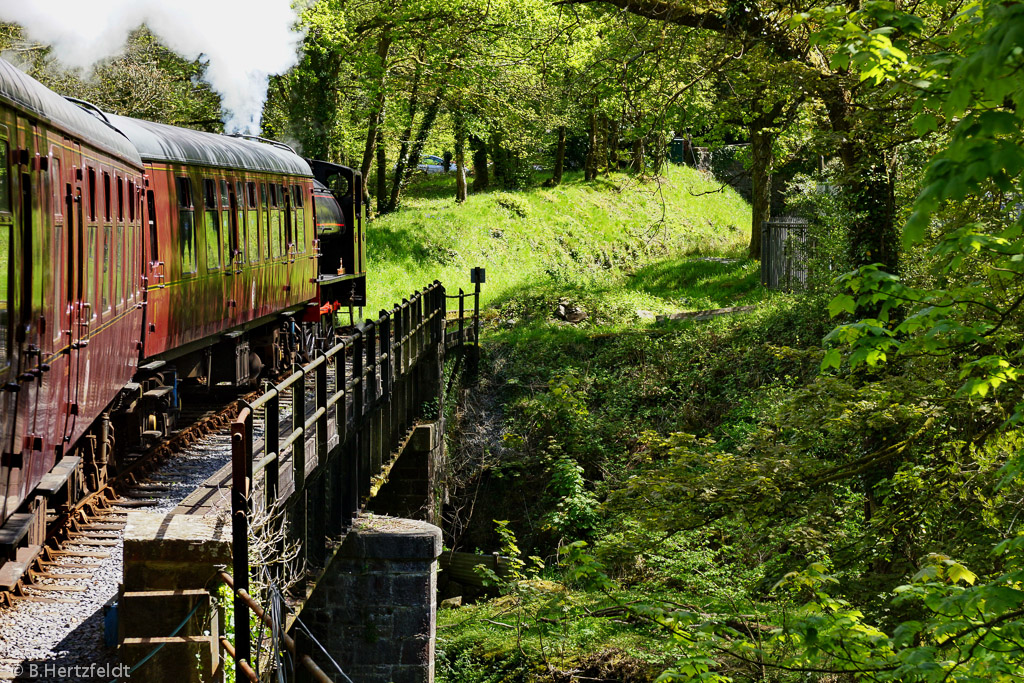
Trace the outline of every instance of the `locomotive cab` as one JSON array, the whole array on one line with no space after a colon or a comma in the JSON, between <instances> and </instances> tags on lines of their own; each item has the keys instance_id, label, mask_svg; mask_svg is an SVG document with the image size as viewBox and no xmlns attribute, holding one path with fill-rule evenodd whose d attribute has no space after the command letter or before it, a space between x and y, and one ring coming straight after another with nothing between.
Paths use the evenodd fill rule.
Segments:
<instances>
[{"instance_id":1,"label":"locomotive cab","mask_svg":"<svg viewBox=\"0 0 1024 683\"><path fill-rule=\"evenodd\" d=\"M333 192L320 182L316 180L313 191L315 219L319 251L319 271L322 276L341 275L346 274L346 260L352 268L352 258L351 237L339 202ZM350 238L346 245L346 237Z\"/></svg>"},{"instance_id":2,"label":"locomotive cab","mask_svg":"<svg viewBox=\"0 0 1024 683\"><path fill-rule=\"evenodd\" d=\"M362 225L362 176L358 171L333 163L307 159L316 180L313 192L315 218L319 258L318 286L321 309L329 305L335 310L341 305L362 307L366 302L364 235Z\"/></svg>"}]
</instances>

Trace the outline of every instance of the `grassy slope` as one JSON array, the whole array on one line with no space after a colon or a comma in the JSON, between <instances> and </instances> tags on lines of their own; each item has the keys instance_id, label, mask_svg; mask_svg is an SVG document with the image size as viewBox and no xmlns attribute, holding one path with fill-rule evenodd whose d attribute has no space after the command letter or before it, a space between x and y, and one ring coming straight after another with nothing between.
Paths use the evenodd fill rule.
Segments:
<instances>
[{"instance_id":1,"label":"grassy slope","mask_svg":"<svg viewBox=\"0 0 1024 683\"><path fill-rule=\"evenodd\" d=\"M543 281L595 281L660 255L707 254L740 256L747 242L750 219L749 207L731 188L718 192L719 184L691 169L672 166L661 183L642 183L630 176L618 174L586 185L579 174L570 173L560 187L516 193L492 192L471 195L462 207L453 203L453 177L437 175L423 179L410 190L401 211L369 223L367 247L371 312L389 305L437 278L450 288L467 287L470 267L486 266L488 279L483 291L484 303L504 299L513 291ZM679 302L660 302L666 274L652 271L643 274L650 286L638 285L634 299L650 307L675 310Z\"/></svg>"},{"instance_id":2,"label":"grassy slope","mask_svg":"<svg viewBox=\"0 0 1024 683\"><path fill-rule=\"evenodd\" d=\"M573 175L561 188L475 195L461 208L451 203L450 179L433 177L413 188L404 210L371 224L368 247L374 310L437 278L453 289L467 284L469 268L478 264L489 268L483 299L491 308L484 378L477 393L494 397L507 443L490 445L500 461L473 474L480 487L473 527L461 540L460 549L498 550L490 519L507 518L526 548L546 556L569 528L632 553L616 531L628 519L594 508L611 485L632 467L638 434L686 429L727 437L772 400L774 380L804 373L808 364L780 359L774 345L757 346L781 327L788 343L800 341L784 311L794 300L759 288L756 263L739 258L746 249L749 206L730 190L694 196L720 186L688 168L672 168L661 187L620 175L589 186ZM546 667L649 681L682 653L659 632L611 620L586 617L587 610L608 607L603 594L577 590L548 597L512 595L440 614L438 677L453 682L546 680ZM635 575L619 599L649 599L655 594L715 607L714 586L684 578L700 571L712 584L738 581L699 537L670 552L651 555L643 574L622 565L616 571ZM649 314L749 303L766 303L758 313L699 325L690 322L656 326ZM578 464L586 477L576 497L553 489L558 453ZM554 319L551 312L563 296L587 309L589 319L576 326ZM560 625L546 626L535 617L557 603L555 610L570 617ZM549 389L568 377L575 383L556 401ZM511 632L505 626L518 612L531 626ZM569 517L553 524L558 509ZM564 581L557 570L544 575Z\"/></svg>"}]
</instances>

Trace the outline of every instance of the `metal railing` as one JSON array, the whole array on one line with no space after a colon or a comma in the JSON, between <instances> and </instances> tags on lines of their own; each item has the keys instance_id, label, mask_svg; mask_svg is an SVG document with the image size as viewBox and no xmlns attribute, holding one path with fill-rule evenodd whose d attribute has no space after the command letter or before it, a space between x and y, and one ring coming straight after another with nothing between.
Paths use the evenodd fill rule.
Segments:
<instances>
[{"instance_id":1,"label":"metal railing","mask_svg":"<svg viewBox=\"0 0 1024 683\"><path fill-rule=\"evenodd\" d=\"M479 345L479 284L474 293L449 296L437 281L391 309L381 311L377 320L356 326L355 331L244 407L231 426L233 475L232 482L232 533L235 642L232 654L241 672L253 671L249 611L256 604L250 596L250 579L256 569L278 586L290 585L302 594L306 578L324 566L329 556L369 498L373 479L402 448L420 418L439 419L443 413L445 354L450 350ZM458 298L458 317L448 319L447 299ZM262 443L256 443L253 419L262 415ZM466 298L473 297L473 315L466 315ZM291 417L284 414L290 401Z\"/></svg>"},{"instance_id":2,"label":"metal railing","mask_svg":"<svg viewBox=\"0 0 1024 683\"><path fill-rule=\"evenodd\" d=\"M803 286L806 282L808 274L807 251L811 246L808 241L808 220L797 217L778 217L762 223L761 238L761 284L769 288L789 290Z\"/></svg>"}]
</instances>

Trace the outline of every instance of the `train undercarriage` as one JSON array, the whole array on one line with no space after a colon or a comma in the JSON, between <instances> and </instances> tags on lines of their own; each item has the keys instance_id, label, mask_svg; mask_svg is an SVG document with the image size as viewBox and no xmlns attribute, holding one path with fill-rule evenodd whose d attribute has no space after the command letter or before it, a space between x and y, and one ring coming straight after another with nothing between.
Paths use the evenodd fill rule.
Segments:
<instances>
[{"instance_id":1,"label":"train undercarriage","mask_svg":"<svg viewBox=\"0 0 1024 683\"><path fill-rule=\"evenodd\" d=\"M333 345L335 336L335 315L305 316L302 310L285 312L246 330L231 331L215 341L172 357L147 361L79 441L42 480L30 498L0 528L0 592L10 592L39 555L55 523L70 516L86 497L99 491L143 453L173 434L181 425L182 410L191 403L212 405L226 403L242 392L255 388L263 377L269 379L300 364Z\"/></svg>"}]
</instances>

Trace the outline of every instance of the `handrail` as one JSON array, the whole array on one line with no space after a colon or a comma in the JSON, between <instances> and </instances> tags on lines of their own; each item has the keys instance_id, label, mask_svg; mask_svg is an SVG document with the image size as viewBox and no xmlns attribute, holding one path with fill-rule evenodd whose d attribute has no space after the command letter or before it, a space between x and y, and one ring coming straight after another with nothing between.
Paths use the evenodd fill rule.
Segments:
<instances>
[{"instance_id":1,"label":"handrail","mask_svg":"<svg viewBox=\"0 0 1024 683\"><path fill-rule=\"evenodd\" d=\"M308 654L298 653L294 639L289 636L285 630L281 629L278 634L284 647L293 655L297 657L299 662L316 681L323 683L333 683L332 679L316 664ZM255 600L244 589L235 589L232 576L221 570L217 576L231 589L234 596L241 599L266 627L273 629L274 625L272 620ZM259 683L259 678L247 660L239 660L236 656L237 651L225 638L221 638L222 644L250 680L254 683Z\"/></svg>"},{"instance_id":2,"label":"handrail","mask_svg":"<svg viewBox=\"0 0 1024 683\"><path fill-rule=\"evenodd\" d=\"M440 420L443 415L445 355L454 349L458 354L479 343L479 291L459 296L463 315L467 296L474 297L473 316L460 315L456 337L447 328L447 293L437 280L356 329L245 405L231 425L232 459L232 566L236 637L232 655L244 674L252 655L249 610L266 623L262 610L249 595L250 519L258 499L269 518L262 527L272 530L270 541L253 544L264 553L259 562L267 568L272 582L290 581L302 586L311 568L324 566L327 557L371 496L371 481L410 436L419 419ZM255 454L253 424L261 415L264 429L262 453ZM285 538L296 540L297 556L284 563ZM291 417L282 421L282 395L287 399L290 391ZM285 633L281 640L289 650L295 645ZM284 489L283 483L290 470L292 485ZM426 405L431 405L430 415L422 414Z\"/></svg>"}]
</instances>

